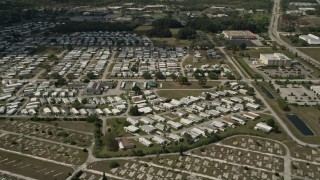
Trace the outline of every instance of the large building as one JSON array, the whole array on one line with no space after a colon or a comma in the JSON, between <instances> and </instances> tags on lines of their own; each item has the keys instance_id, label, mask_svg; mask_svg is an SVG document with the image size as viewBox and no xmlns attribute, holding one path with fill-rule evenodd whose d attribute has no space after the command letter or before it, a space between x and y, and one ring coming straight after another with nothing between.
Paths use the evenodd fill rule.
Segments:
<instances>
[{"instance_id":1,"label":"large building","mask_svg":"<svg viewBox=\"0 0 320 180\"><path fill-rule=\"evenodd\" d=\"M256 39L255 33L254 35L252 32L248 31L236 31L232 30L234 31L223 31L222 33L225 37L225 38L233 40L231 39L247 39L251 40Z\"/></svg>"},{"instance_id":2,"label":"large building","mask_svg":"<svg viewBox=\"0 0 320 180\"><path fill-rule=\"evenodd\" d=\"M300 35L299 38L305 41L309 44L320 44L320 39L319 37L312 34L307 34L309 35Z\"/></svg>"},{"instance_id":3,"label":"large building","mask_svg":"<svg viewBox=\"0 0 320 180\"><path fill-rule=\"evenodd\" d=\"M272 54L260 54L260 61L264 64L270 66L290 66L292 61L292 60L285 55L281 53L276 53Z\"/></svg>"}]
</instances>

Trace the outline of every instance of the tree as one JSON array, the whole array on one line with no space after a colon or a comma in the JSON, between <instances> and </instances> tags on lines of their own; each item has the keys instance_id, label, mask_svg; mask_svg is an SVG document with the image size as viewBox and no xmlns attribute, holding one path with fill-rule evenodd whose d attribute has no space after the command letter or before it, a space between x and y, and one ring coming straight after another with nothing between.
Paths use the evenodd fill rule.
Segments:
<instances>
[{"instance_id":1,"label":"tree","mask_svg":"<svg viewBox=\"0 0 320 180\"><path fill-rule=\"evenodd\" d=\"M277 102L280 108L285 111L290 111L290 108L286 101L282 99L278 99Z\"/></svg>"},{"instance_id":2,"label":"tree","mask_svg":"<svg viewBox=\"0 0 320 180\"><path fill-rule=\"evenodd\" d=\"M141 114L139 111L137 106L135 105L136 106L132 106L130 109L129 114L133 116L140 116Z\"/></svg>"},{"instance_id":3,"label":"tree","mask_svg":"<svg viewBox=\"0 0 320 180\"><path fill-rule=\"evenodd\" d=\"M104 141L106 146L109 151L113 151L114 152L118 151L119 148L118 143L116 139L116 137L114 133L112 132L110 132L110 134L109 132L107 136L106 134Z\"/></svg>"},{"instance_id":4,"label":"tree","mask_svg":"<svg viewBox=\"0 0 320 180\"><path fill-rule=\"evenodd\" d=\"M148 72L144 72L142 76L144 79L152 79L151 74Z\"/></svg>"},{"instance_id":5,"label":"tree","mask_svg":"<svg viewBox=\"0 0 320 180\"><path fill-rule=\"evenodd\" d=\"M179 84L182 85L187 85L188 83L188 78L184 76L180 76L178 79Z\"/></svg>"},{"instance_id":6,"label":"tree","mask_svg":"<svg viewBox=\"0 0 320 180\"><path fill-rule=\"evenodd\" d=\"M147 31L146 34L147 36L152 37L172 37L172 34L170 30L171 29L165 28L155 27L157 28L153 28Z\"/></svg>"},{"instance_id":7,"label":"tree","mask_svg":"<svg viewBox=\"0 0 320 180\"><path fill-rule=\"evenodd\" d=\"M207 81L206 77L200 77L198 80L198 84L203 87L205 87L205 86L207 82Z\"/></svg>"},{"instance_id":8,"label":"tree","mask_svg":"<svg viewBox=\"0 0 320 180\"><path fill-rule=\"evenodd\" d=\"M112 161L109 163L109 167L112 168L116 168L120 166L118 162Z\"/></svg>"},{"instance_id":9,"label":"tree","mask_svg":"<svg viewBox=\"0 0 320 180\"><path fill-rule=\"evenodd\" d=\"M205 98L206 100L210 100L212 97L210 93L206 93L206 97Z\"/></svg>"},{"instance_id":10,"label":"tree","mask_svg":"<svg viewBox=\"0 0 320 180\"><path fill-rule=\"evenodd\" d=\"M155 73L155 77L158 79L165 79L165 77L162 72L159 71Z\"/></svg>"},{"instance_id":11,"label":"tree","mask_svg":"<svg viewBox=\"0 0 320 180\"><path fill-rule=\"evenodd\" d=\"M184 29L180 29L177 34L176 37L176 38L181 39L195 39L197 34L196 30L189 28L182 28Z\"/></svg>"},{"instance_id":12,"label":"tree","mask_svg":"<svg viewBox=\"0 0 320 180\"><path fill-rule=\"evenodd\" d=\"M53 84L57 87L63 86L68 84L67 83L66 79L64 79L64 78L60 76L61 77L58 77L57 81Z\"/></svg>"},{"instance_id":13,"label":"tree","mask_svg":"<svg viewBox=\"0 0 320 180\"><path fill-rule=\"evenodd\" d=\"M218 73L217 75L215 72L211 71L208 75L209 78L212 79L216 79L214 80L219 79Z\"/></svg>"},{"instance_id":14,"label":"tree","mask_svg":"<svg viewBox=\"0 0 320 180\"><path fill-rule=\"evenodd\" d=\"M103 173L102 180L107 180L107 178L105 174L106 173Z\"/></svg>"},{"instance_id":15,"label":"tree","mask_svg":"<svg viewBox=\"0 0 320 180\"><path fill-rule=\"evenodd\" d=\"M179 144L179 152L180 156L183 156L184 154L185 149L183 145L181 144Z\"/></svg>"},{"instance_id":16,"label":"tree","mask_svg":"<svg viewBox=\"0 0 320 180\"><path fill-rule=\"evenodd\" d=\"M86 117L86 122L95 123L96 123L96 125L100 124L95 122L100 122L101 121L98 116L94 114L95 115L90 115Z\"/></svg>"},{"instance_id":17,"label":"tree","mask_svg":"<svg viewBox=\"0 0 320 180\"><path fill-rule=\"evenodd\" d=\"M89 83L91 81L87 78L82 81L85 83Z\"/></svg>"},{"instance_id":18,"label":"tree","mask_svg":"<svg viewBox=\"0 0 320 180\"><path fill-rule=\"evenodd\" d=\"M69 79L75 79L75 77L73 73L69 73L65 76Z\"/></svg>"},{"instance_id":19,"label":"tree","mask_svg":"<svg viewBox=\"0 0 320 180\"><path fill-rule=\"evenodd\" d=\"M71 106L76 109L80 109L82 107L81 103L77 100L73 102L72 102Z\"/></svg>"},{"instance_id":20,"label":"tree","mask_svg":"<svg viewBox=\"0 0 320 180\"><path fill-rule=\"evenodd\" d=\"M87 98L85 98L81 100L82 105L83 104L87 104L89 102Z\"/></svg>"},{"instance_id":21,"label":"tree","mask_svg":"<svg viewBox=\"0 0 320 180\"><path fill-rule=\"evenodd\" d=\"M274 119L268 119L266 122L266 124L272 127L275 127L275 123Z\"/></svg>"},{"instance_id":22,"label":"tree","mask_svg":"<svg viewBox=\"0 0 320 180\"><path fill-rule=\"evenodd\" d=\"M175 74L171 74L170 76L174 82L175 81L177 80L177 75Z\"/></svg>"},{"instance_id":23,"label":"tree","mask_svg":"<svg viewBox=\"0 0 320 180\"><path fill-rule=\"evenodd\" d=\"M227 79L232 80L236 79L235 78L235 77L231 72L227 72L226 75Z\"/></svg>"},{"instance_id":24,"label":"tree","mask_svg":"<svg viewBox=\"0 0 320 180\"><path fill-rule=\"evenodd\" d=\"M137 86L133 86L135 87L132 87L132 89L135 93L135 95L141 95L142 93L141 88Z\"/></svg>"},{"instance_id":25,"label":"tree","mask_svg":"<svg viewBox=\"0 0 320 180\"><path fill-rule=\"evenodd\" d=\"M245 43L241 43L239 46L239 47L241 50L245 50L247 46L247 44Z\"/></svg>"},{"instance_id":26,"label":"tree","mask_svg":"<svg viewBox=\"0 0 320 180\"><path fill-rule=\"evenodd\" d=\"M95 76L93 72L88 72L86 76L88 79L95 79Z\"/></svg>"}]
</instances>

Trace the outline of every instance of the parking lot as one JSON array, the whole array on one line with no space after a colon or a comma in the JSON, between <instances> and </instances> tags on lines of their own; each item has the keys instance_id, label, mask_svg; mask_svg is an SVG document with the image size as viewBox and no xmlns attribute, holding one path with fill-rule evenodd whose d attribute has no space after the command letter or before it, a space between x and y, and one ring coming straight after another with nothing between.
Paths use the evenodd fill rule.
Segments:
<instances>
[{"instance_id":1,"label":"parking lot","mask_svg":"<svg viewBox=\"0 0 320 180\"><path fill-rule=\"evenodd\" d=\"M6 171L7 171L18 174L28 177L38 179L52 179L63 180L65 179L70 175L68 174L73 172L73 169L69 167L52 163L47 162L15 154L6 152L4 151L0 151L0 169ZM5 177L0 174L0 177ZM14 179L16 178L11 178Z\"/></svg>"},{"instance_id":2,"label":"parking lot","mask_svg":"<svg viewBox=\"0 0 320 180\"><path fill-rule=\"evenodd\" d=\"M85 147L90 145L93 139L92 135L90 135L65 129L48 125L30 122L31 121L25 122L27 121L4 121L6 122L0 124L0 129L7 131L18 133L20 133L24 135L32 136L57 142L71 144L76 146Z\"/></svg>"},{"instance_id":3,"label":"parking lot","mask_svg":"<svg viewBox=\"0 0 320 180\"><path fill-rule=\"evenodd\" d=\"M0 146L1 148L17 152L23 152L23 153L52 160L65 163L71 164L75 164L79 165L83 163L87 158L87 154L83 152L81 148L68 147L68 146L33 139L11 134L8 134L0 137Z\"/></svg>"},{"instance_id":4,"label":"parking lot","mask_svg":"<svg viewBox=\"0 0 320 180\"><path fill-rule=\"evenodd\" d=\"M319 99L317 95L312 91L308 89L301 85L291 85L293 84L284 85L286 86L274 84L275 89L279 89L280 96L284 99L286 99L290 104L307 105L315 105L319 103Z\"/></svg>"}]
</instances>

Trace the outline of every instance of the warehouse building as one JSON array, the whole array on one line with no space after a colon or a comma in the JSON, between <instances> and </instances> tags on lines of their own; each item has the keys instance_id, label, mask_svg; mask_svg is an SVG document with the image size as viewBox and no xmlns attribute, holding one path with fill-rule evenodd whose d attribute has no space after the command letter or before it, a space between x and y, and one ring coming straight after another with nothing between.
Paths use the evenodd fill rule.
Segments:
<instances>
[{"instance_id":1,"label":"warehouse building","mask_svg":"<svg viewBox=\"0 0 320 180\"><path fill-rule=\"evenodd\" d=\"M309 44L317 45L320 44L320 39L319 37L312 34L307 34L309 35L300 35L299 38L305 41Z\"/></svg>"},{"instance_id":2,"label":"warehouse building","mask_svg":"<svg viewBox=\"0 0 320 180\"><path fill-rule=\"evenodd\" d=\"M255 33L254 35L252 32L248 31L238 31L232 30L234 31L223 31L222 33L225 37L226 38L231 40L238 39L245 39L252 40L256 39Z\"/></svg>"}]
</instances>

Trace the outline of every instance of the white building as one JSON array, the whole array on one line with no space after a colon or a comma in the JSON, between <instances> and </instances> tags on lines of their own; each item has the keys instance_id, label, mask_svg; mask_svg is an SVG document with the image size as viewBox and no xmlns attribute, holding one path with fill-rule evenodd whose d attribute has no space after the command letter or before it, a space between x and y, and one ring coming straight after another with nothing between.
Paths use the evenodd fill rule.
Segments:
<instances>
[{"instance_id":1,"label":"white building","mask_svg":"<svg viewBox=\"0 0 320 180\"><path fill-rule=\"evenodd\" d=\"M255 127L254 128L254 129L259 130L265 131L266 132L270 132L272 129L272 127L267 125L266 123L260 122L258 123L257 123Z\"/></svg>"},{"instance_id":2,"label":"white building","mask_svg":"<svg viewBox=\"0 0 320 180\"><path fill-rule=\"evenodd\" d=\"M136 127L132 125L129 126L125 127L124 128L126 132L128 132L135 133L139 131L139 128Z\"/></svg>"},{"instance_id":3,"label":"white building","mask_svg":"<svg viewBox=\"0 0 320 180\"><path fill-rule=\"evenodd\" d=\"M148 147L152 146L152 142L148 140L147 139L142 137L143 138L139 138L139 142L147 146Z\"/></svg>"},{"instance_id":4,"label":"white building","mask_svg":"<svg viewBox=\"0 0 320 180\"><path fill-rule=\"evenodd\" d=\"M261 63L262 63L269 66L290 66L292 61L292 60L285 55L281 53L275 53L273 54L260 54L260 59Z\"/></svg>"},{"instance_id":5,"label":"white building","mask_svg":"<svg viewBox=\"0 0 320 180\"><path fill-rule=\"evenodd\" d=\"M309 44L316 44L314 45L320 44L320 39L319 37L312 34L307 34L309 35L300 35L299 38L305 41Z\"/></svg>"}]
</instances>

